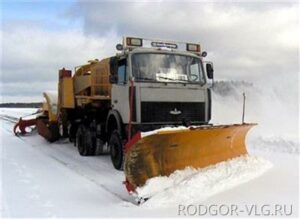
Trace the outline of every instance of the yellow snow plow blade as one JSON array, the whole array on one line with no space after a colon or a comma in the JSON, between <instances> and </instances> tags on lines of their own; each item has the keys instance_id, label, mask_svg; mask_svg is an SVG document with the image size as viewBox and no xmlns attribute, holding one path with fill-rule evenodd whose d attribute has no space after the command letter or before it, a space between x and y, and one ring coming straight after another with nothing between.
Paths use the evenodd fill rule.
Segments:
<instances>
[{"instance_id":1,"label":"yellow snow plow blade","mask_svg":"<svg viewBox=\"0 0 300 219\"><path fill-rule=\"evenodd\" d=\"M245 142L245 138L248 130L256 124L238 124L234 125L207 126L180 130L161 131L143 138L141 133L137 133L126 145L125 150L125 159L124 168L126 179L126 186L129 191L133 191L137 187L144 185L147 180L156 176L167 176L177 170L183 169L188 166L196 168L200 168L242 155L247 153Z\"/></svg>"}]
</instances>

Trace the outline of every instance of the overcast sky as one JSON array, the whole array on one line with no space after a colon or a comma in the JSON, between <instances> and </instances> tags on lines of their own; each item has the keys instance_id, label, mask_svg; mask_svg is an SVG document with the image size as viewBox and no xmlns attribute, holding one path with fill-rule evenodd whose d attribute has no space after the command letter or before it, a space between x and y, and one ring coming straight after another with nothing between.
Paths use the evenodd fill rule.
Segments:
<instances>
[{"instance_id":1,"label":"overcast sky","mask_svg":"<svg viewBox=\"0 0 300 219\"><path fill-rule=\"evenodd\" d=\"M123 35L196 42L200 42L202 46L208 53L207 59L214 62L216 80L242 80L257 83L267 83L277 87L280 81L292 92L298 92L299 58L299 1L256 1L225 3L219 2L167 2L161 1L153 2L128 2L88 1L77 2L71 1L56 1L48 2L44 1L20 2L7 1L1 4L1 47L2 51L1 64L1 102L27 101L42 101L42 91L56 89L58 69L64 67L74 69L76 65L84 64L87 60L96 58L100 59L115 54L115 45L121 41Z\"/></svg>"}]
</instances>

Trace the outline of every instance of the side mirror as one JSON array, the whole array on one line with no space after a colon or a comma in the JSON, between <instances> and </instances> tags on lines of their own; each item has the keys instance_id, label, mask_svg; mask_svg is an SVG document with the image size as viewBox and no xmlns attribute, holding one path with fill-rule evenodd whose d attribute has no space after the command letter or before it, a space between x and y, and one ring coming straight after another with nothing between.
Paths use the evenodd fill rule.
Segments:
<instances>
[{"instance_id":1,"label":"side mirror","mask_svg":"<svg viewBox=\"0 0 300 219\"><path fill-rule=\"evenodd\" d=\"M118 81L117 70L118 72L118 58L116 57L111 57L110 60L110 72L109 79L110 83L117 83Z\"/></svg>"},{"instance_id":2,"label":"side mirror","mask_svg":"<svg viewBox=\"0 0 300 219\"><path fill-rule=\"evenodd\" d=\"M214 72L213 65L212 63L207 63L206 66L207 77L210 79L213 79L214 76L213 75Z\"/></svg>"}]
</instances>

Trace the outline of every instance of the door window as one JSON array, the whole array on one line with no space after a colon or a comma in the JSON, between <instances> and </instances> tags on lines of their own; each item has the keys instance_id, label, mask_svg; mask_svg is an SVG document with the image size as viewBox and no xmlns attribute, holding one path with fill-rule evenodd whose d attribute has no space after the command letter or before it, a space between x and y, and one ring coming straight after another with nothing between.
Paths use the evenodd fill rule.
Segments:
<instances>
[{"instance_id":1,"label":"door window","mask_svg":"<svg viewBox=\"0 0 300 219\"><path fill-rule=\"evenodd\" d=\"M122 60L119 62L118 69L118 84L125 84L126 80L126 60L124 60L126 59Z\"/></svg>"}]
</instances>

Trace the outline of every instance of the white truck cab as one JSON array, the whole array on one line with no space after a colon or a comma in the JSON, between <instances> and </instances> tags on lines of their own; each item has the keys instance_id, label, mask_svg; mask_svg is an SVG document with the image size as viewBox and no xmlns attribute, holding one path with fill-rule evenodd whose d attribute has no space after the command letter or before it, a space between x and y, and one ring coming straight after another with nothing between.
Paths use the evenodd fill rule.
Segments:
<instances>
[{"instance_id":1,"label":"white truck cab","mask_svg":"<svg viewBox=\"0 0 300 219\"><path fill-rule=\"evenodd\" d=\"M124 124L131 124L139 130L150 130L156 127L175 125L207 124L210 120L211 102L210 92L203 64L203 58L206 54L206 52L201 53L199 44L182 43L178 42L136 38L128 37L124 37L123 41L123 45L118 44L117 49L121 51L116 57L112 63L114 71L111 76L112 88L112 96L111 100L112 110L118 112ZM208 73L209 78L212 78L212 64L209 62Z\"/></svg>"}]
</instances>

